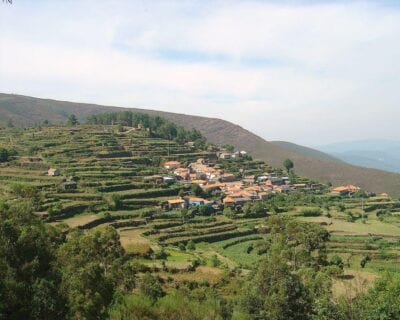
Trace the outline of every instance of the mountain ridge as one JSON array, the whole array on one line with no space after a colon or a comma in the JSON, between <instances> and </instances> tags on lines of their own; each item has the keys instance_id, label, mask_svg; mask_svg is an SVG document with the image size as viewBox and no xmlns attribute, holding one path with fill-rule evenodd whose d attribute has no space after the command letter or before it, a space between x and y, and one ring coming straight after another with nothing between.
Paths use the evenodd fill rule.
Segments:
<instances>
[{"instance_id":1,"label":"mountain ridge","mask_svg":"<svg viewBox=\"0 0 400 320\"><path fill-rule=\"evenodd\" d=\"M32 125L46 120L59 123L65 121L69 114L75 114L81 120L93 113L128 110L161 116L186 128L196 128L211 142L218 144L231 144L238 149L249 151L254 157L265 161L275 167L282 167L283 159L290 158L295 164L295 169L297 173L322 182L331 182L335 185L348 184L357 184L361 187L376 193L385 192L400 196L400 174L391 173L385 171L354 166L337 160L321 159L305 155L298 151L269 142L261 137L238 125L225 120L161 111L136 108L125 108L93 104L44 99L12 94L0 93L0 125L6 125L10 118L15 125Z\"/></svg>"}]
</instances>

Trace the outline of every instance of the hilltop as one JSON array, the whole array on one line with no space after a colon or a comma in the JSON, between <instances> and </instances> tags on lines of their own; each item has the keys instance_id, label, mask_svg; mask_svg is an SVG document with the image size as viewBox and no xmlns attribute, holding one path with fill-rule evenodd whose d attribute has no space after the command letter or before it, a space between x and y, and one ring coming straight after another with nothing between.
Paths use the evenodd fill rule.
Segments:
<instances>
[{"instance_id":1,"label":"hilltop","mask_svg":"<svg viewBox=\"0 0 400 320\"><path fill-rule=\"evenodd\" d=\"M391 173L385 171L354 166L334 159L323 159L312 154L306 155L298 150L269 142L247 130L235 124L219 119L166 112L133 108L122 108L92 104L77 103L36 98L18 95L0 94L0 125L5 126L10 119L14 125L30 125L47 120L53 123L57 123L65 121L69 114L74 114L80 119L84 119L91 114L111 111L126 110L138 112L143 112L153 115L158 115L186 128L196 128L211 142L218 144L230 144L240 150L244 149L249 152L255 157L265 161L272 166L281 167L284 159L289 158L295 163L295 169L297 173L322 182L331 182L335 185L350 184L356 184L365 189L375 192L386 192L396 196L400 195L400 174Z\"/></svg>"}]
</instances>

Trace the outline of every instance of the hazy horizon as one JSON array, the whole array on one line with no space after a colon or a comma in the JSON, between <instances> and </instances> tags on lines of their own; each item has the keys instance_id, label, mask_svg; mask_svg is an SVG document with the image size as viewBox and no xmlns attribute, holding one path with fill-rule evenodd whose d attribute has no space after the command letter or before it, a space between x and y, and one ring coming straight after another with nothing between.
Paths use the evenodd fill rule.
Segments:
<instances>
[{"instance_id":1,"label":"hazy horizon","mask_svg":"<svg viewBox=\"0 0 400 320\"><path fill-rule=\"evenodd\" d=\"M398 137L397 120L400 116L399 102L400 64L397 58L400 53L400 7L391 1L375 2L311 1L293 2L193 1L189 2L99 1L20 1L10 4L0 3L0 23L3 32L0 42L0 92L14 93L39 97L126 107L136 107L221 118L238 124L268 140L283 140L309 146L323 145L337 142L370 139L394 139Z\"/></svg>"}]
</instances>

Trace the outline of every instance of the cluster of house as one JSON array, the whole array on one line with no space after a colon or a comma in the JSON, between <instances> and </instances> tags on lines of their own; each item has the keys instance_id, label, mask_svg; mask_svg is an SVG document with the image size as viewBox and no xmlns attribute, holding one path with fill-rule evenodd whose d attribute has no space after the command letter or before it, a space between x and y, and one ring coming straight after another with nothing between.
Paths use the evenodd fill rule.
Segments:
<instances>
[{"instance_id":1,"label":"cluster of house","mask_svg":"<svg viewBox=\"0 0 400 320\"><path fill-rule=\"evenodd\" d=\"M193 198L173 199L169 200L166 206L171 209L196 205L202 205L232 207L237 208L242 206L247 203L259 200L267 200L269 194L274 193L286 193L296 189L304 189L309 187L305 184L291 184L288 177L280 177L275 174L267 173L257 177L253 175L247 176L237 176L224 170L217 164L210 163L207 159L201 158L185 167L178 161L169 161L164 164L164 168L168 170L175 179L189 183L198 184L205 192L210 193L219 194L223 200L219 203L216 201L212 202L201 198Z\"/></svg>"},{"instance_id":2,"label":"cluster of house","mask_svg":"<svg viewBox=\"0 0 400 320\"><path fill-rule=\"evenodd\" d=\"M247 152L243 150L242 151L230 152L224 150L217 153L218 158L228 160L233 159L237 159L243 157L247 155Z\"/></svg>"}]
</instances>

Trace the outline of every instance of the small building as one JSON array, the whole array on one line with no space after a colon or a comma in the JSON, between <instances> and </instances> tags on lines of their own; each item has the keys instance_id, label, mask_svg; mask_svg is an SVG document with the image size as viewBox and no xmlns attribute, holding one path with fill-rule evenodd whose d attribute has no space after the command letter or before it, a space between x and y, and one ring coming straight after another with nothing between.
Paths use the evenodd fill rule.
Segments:
<instances>
[{"instance_id":1,"label":"small building","mask_svg":"<svg viewBox=\"0 0 400 320\"><path fill-rule=\"evenodd\" d=\"M238 178L234 175L229 173L225 173L220 175L218 180L221 182L233 182L238 180Z\"/></svg>"},{"instance_id":2,"label":"small building","mask_svg":"<svg viewBox=\"0 0 400 320\"><path fill-rule=\"evenodd\" d=\"M165 177L162 177L164 183L168 184L172 184L176 182L176 179L173 177L167 176L163 176Z\"/></svg>"},{"instance_id":3,"label":"small building","mask_svg":"<svg viewBox=\"0 0 400 320\"><path fill-rule=\"evenodd\" d=\"M246 176L241 180L245 183L250 184L254 184L255 182L255 176L253 175L249 176Z\"/></svg>"},{"instance_id":4,"label":"small building","mask_svg":"<svg viewBox=\"0 0 400 320\"><path fill-rule=\"evenodd\" d=\"M339 195L349 195L354 193L360 190L361 190L361 188L357 186L353 185L349 185L345 186L341 186L334 188L332 192Z\"/></svg>"},{"instance_id":5,"label":"small building","mask_svg":"<svg viewBox=\"0 0 400 320\"><path fill-rule=\"evenodd\" d=\"M151 182L156 184L160 184L164 182L164 180L162 176L158 175L154 175L152 176L148 176L143 178L143 181L146 182Z\"/></svg>"},{"instance_id":6,"label":"small building","mask_svg":"<svg viewBox=\"0 0 400 320\"><path fill-rule=\"evenodd\" d=\"M47 175L50 176L60 176L60 173L58 169L52 168L48 168L48 172Z\"/></svg>"},{"instance_id":7,"label":"small building","mask_svg":"<svg viewBox=\"0 0 400 320\"><path fill-rule=\"evenodd\" d=\"M219 157L220 159L229 160L233 157L232 156L231 154L226 152L223 152L219 154Z\"/></svg>"},{"instance_id":8,"label":"small building","mask_svg":"<svg viewBox=\"0 0 400 320\"><path fill-rule=\"evenodd\" d=\"M229 197L225 197L223 200L224 207L233 207L235 204L235 200L233 198Z\"/></svg>"},{"instance_id":9,"label":"small building","mask_svg":"<svg viewBox=\"0 0 400 320\"><path fill-rule=\"evenodd\" d=\"M169 209L173 209L184 208L185 206L185 200L181 199L172 199L167 201L168 207Z\"/></svg>"},{"instance_id":10,"label":"small building","mask_svg":"<svg viewBox=\"0 0 400 320\"><path fill-rule=\"evenodd\" d=\"M263 192L259 192L258 195L260 200L265 201L269 198L268 197L269 193L264 191Z\"/></svg>"},{"instance_id":11,"label":"small building","mask_svg":"<svg viewBox=\"0 0 400 320\"><path fill-rule=\"evenodd\" d=\"M168 161L164 163L164 168L170 170L174 170L180 167L181 163L178 161Z\"/></svg>"},{"instance_id":12,"label":"small building","mask_svg":"<svg viewBox=\"0 0 400 320\"><path fill-rule=\"evenodd\" d=\"M190 197L188 198L187 199L187 205L190 206L198 206L205 205L206 201L205 199L196 197Z\"/></svg>"}]
</instances>

